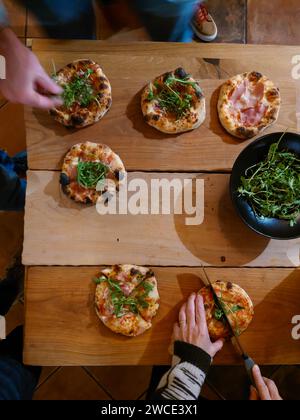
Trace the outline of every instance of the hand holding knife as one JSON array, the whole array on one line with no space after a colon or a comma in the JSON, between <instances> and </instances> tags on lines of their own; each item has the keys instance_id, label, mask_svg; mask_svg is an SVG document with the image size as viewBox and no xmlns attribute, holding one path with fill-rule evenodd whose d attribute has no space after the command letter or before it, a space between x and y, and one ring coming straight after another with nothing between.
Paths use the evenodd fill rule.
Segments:
<instances>
[{"instance_id":1,"label":"hand holding knife","mask_svg":"<svg viewBox=\"0 0 300 420\"><path fill-rule=\"evenodd\" d=\"M224 318L235 340L240 353L242 358L243 358L245 367L252 384L256 389L256 385L253 376L253 368L256 364L247 354L244 350L244 349L237 334L234 330L226 313L226 311L223 304L217 295L211 281L210 280L204 266L202 266L207 282L211 289L216 303L224 315Z\"/></svg>"}]
</instances>

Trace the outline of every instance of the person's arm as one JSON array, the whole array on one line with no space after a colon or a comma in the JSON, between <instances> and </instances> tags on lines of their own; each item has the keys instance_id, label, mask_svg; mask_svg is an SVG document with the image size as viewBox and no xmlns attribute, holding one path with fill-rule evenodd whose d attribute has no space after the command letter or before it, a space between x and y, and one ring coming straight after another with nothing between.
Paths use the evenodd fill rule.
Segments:
<instances>
[{"instance_id":1,"label":"person's arm","mask_svg":"<svg viewBox=\"0 0 300 420\"><path fill-rule=\"evenodd\" d=\"M256 388L251 385L250 396L250 401L258 401L260 400L265 401L281 401L282 399L280 395L276 385L272 380L262 377L261 372L258 366L253 367L253 377L255 382Z\"/></svg>"},{"instance_id":2,"label":"person's arm","mask_svg":"<svg viewBox=\"0 0 300 420\"><path fill-rule=\"evenodd\" d=\"M42 67L34 54L25 46L21 42L9 27L8 18L4 6L0 0L0 55L4 57L6 68L6 79L0 79L0 91L5 98L10 101L16 103L20 103L34 107L49 109L62 104L62 100L57 95L61 94L62 90L47 74Z\"/></svg>"},{"instance_id":3,"label":"person's arm","mask_svg":"<svg viewBox=\"0 0 300 420\"><path fill-rule=\"evenodd\" d=\"M203 299L200 295L192 294L188 301L181 309L179 315L179 322L174 325L174 353L172 367L164 376L161 381L155 394L153 399L168 400L197 400L199 397L208 372L213 359L223 346L222 339L213 344L209 336Z\"/></svg>"}]
</instances>

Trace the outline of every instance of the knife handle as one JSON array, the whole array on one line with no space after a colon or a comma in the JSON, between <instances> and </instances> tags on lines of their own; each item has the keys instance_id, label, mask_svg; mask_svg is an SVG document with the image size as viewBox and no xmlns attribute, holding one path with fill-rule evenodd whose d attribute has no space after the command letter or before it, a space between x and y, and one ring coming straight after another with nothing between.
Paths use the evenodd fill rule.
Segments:
<instances>
[{"instance_id":1,"label":"knife handle","mask_svg":"<svg viewBox=\"0 0 300 420\"><path fill-rule=\"evenodd\" d=\"M256 388L256 386L253 375L253 368L256 364L249 356L245 355L244 357L244 361L246 369L247 372L250 379L252 385Z\"/></svg>"}]
</instances>

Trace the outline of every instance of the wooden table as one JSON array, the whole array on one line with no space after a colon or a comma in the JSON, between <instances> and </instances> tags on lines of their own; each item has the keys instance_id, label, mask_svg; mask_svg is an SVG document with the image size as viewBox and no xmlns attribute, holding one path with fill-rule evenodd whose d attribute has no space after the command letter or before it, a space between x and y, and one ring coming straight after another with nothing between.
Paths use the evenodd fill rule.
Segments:
<instances>
[{"instance_id":1,"label":"wooden table","mask_svg":"<svg viewBox=\"0 0 300 420\"><path fill-rule=\"evenodd\" d=\"M283 105L278 123L267 131L296 130L296 87L291 75L293 56L299 54L296 47L187 44L183 45L146 43L120 45L107 42L73 41L34 41L33 48L45 68L51 73L51 61L55 60L57 69L77 58L93 58L102 65L112 84L113 92L113 107L107 116L99 123L83 130L68 130L53 121L46 112L26 109L27 142L29 157L29 166L23 262L28 266L26 285L26 317L24 359L26 363L36 365L142 365L165 364L171 362L168 349L173 323L183 300L203 285L202 265L206 266L212 280L222 279L236 282L247 290L254 302L256 309L255 319L249 330L243 335L242 340L250 354L261 364L294 364L300 361L300 346L291 336L293 316L300 313L299 260L299 240L287 241L274 241L260 237L244 226L233 210L228 191L230 172L235 159L250 141L242 142L229 136L219 124L216 109L219 87L227 77L244 71L255 70L265 73L281 87ZM69 200L61 193L58 180L63 157L71 145L88 140L106 143L121 156L129 173L129 179L141 178L149 185L154 178L205 179L205 220L200 226L185 226L185 215L137 215L99 216L93 207L82 207ZM131 339L115 335L99 323L93 308L94 288L92 279L102 266L116 263L132 263L152 266L157 276L161 298L161 307L151 330L139 337ZM208 112L204 125L197 130L178 136L167 136L156 131L143 122L139 105L140 91L147 82L159 74L182 65L200 81L206 96ZM239 359L230 343L214 363L221 364L240 364ZM280 53L280 60L273 61Z\"/></svg>"}]
</instances>

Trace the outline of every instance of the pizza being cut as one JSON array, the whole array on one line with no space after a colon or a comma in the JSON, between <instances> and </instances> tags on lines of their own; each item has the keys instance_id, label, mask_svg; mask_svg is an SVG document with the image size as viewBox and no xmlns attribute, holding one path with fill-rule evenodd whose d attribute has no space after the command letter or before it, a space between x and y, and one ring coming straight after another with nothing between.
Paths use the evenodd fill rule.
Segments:
<instances>
[{"instance_id":1,"label":"pizza being cut","mask_svg":"<svg viewBox=\"0 0 300 420\"><path fill-rule=\"evenodd\" d=\"M197 81L195 80L181 68L179 68L173 72L166 73L158 77L143 90L141 101L142 111L146 122L151 126L162 132L169 134L174 134L186 132L197 128L204 122L206 115L206 109L205 98L201 89Z\"/></svg>"},{"instance_id":2,"label":"pizza being cut","mask_svg":"<svg viewBox=\"0 0 300 420\"><path fill-rule=\"evenodd\" d=\"M279 89L265 76L257 72L251 72L238 75L227 81L221 88L218 105L219 118L224 128L231 134L236 137L243 139L249 139L255 136L277 121L279 114L281 103L281 97Z\"/></svg>"},{"instance_id":3,"label":"pizza being cut","mask_svg":"<svg viewBox=\"0 0 300 420\"><path fill-rule=\"evenodd\" d=\"M112 331L116 333L131 337L138 336L152 327L152 320L156 315L159 308L159 295L157 287L157 282L153 271L147 268L133 265L116 265L111 268L103 270L98 278L94 279L97 285L96 289L95 306L96 312L101 321Z\"/></svg>"},{"instance_id":4,"label":"pizza being cut","mask_svg":"<svg viewBox=\"0 0 300 420\"><path fill-rule=\"evenodd\" d=\"M252 321L254 316L254 309L252 301L246 292L238 285L227 282L218 281L212 285L215 291L224 308L220 308L216 302L210 286L205 287L198 292L203 296L209 333L212 340L216 341L220 339L228 339L232 338L232 333L229 328L224 317L224 309L233 329L237 335L241 335L248 327Z\"/></svg>"},{"instance_id":5,"label":"pizza being cut","mask_svg":"<svg viewBox=\"0 0 300 420\"><path fill-rule=\"evenodd\" d=\"M112 104L112 97L111 86L101 67L93 61L89 60L79 60L68 65L55 74L54 79L64 90L62 96L64 103L61 107L55 108L50 111L50 114L54 116L57 121L68 127L81 128L88 126L97 122L108 112Z\"/></svg>"},{"instance_id":6,"label":"pizza being cut","mask_svg":"<svg viewBox=\"0 0 300 420\"><path fill-rule=\"evenodd\" d=\"M119 156L112 151L108 146L101 144L87 142L74 145L65 157L60 178L60 183L65 194L76 202L86 204L96 204L100 196L105 193L109 198L109 194L113 194L118 191L120 186L125 179L126 171L123 163Z\"/></svg>"}]
</instances>

